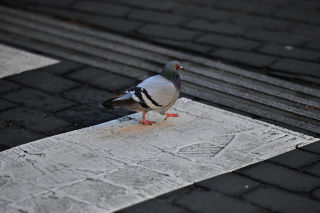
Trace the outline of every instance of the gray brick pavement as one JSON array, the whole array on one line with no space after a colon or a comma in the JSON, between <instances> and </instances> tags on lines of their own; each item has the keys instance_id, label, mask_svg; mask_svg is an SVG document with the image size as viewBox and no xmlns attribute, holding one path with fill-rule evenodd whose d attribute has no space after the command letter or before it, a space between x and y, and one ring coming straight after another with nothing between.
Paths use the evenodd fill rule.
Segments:
<instances>
[{"instance_id":1,"label":"gray brick pavement","mask_svg":"<svg viewBox=\"0 0 320 213\"><path fill-rule=\"evenodd\" d=\"M0 79L0 94L19 89L20 87L19 85L12 82L6 80Z\"/></svg>"},{"instance_id":2,"label":"gray brick pavement","mask_svg":"<svg viewBox=\"0 0 320 213\"><path fill-rule=\"evenodd\" d=\"M48 72L43 72L42 70L38 70L40 71L25 72L20 75L17 75L8 77L9 80L19 83L23 85L27 86L54 94L61 93L62 91L77 87L77 86L81 85L75 82L58 76L50 73Z\"/></svg>"},{"instance_id":3,"label":"gray brick pavement","mask_svg":"<svg viewBox=\"0 0 320 213\"><path fill-rule=\"evenodd\" d=\"M261 45L259 42L247 40L246 39L230 37L226 36L214 35L205 34L196 40L196 42L212 45L219 47L227 48L232 49L248 50L248 51L256 48L260 46Z\"/></svg>"},{"instance_id":4,"label":"gray brick pavement","mask_svg":"<svg viewBox=\"0 0 320 213\"><path fill-rule=\"evenodd\" d=\"M241 64L248 65L256 67L261 68L269 66L274 63L276 59L275 57L266 55L243 51L235 50L222 49L220 50L215 51L211 54L219 58L230 61L234 61Z\"/></svg>"},{"instance_id":5,"label":"gray brick pavement","mask_svg":"<svg viewBox=\"0 0 320 213\"><path fill-rule=\"evenodd\" d=\"M68 108L74 105L74 103L59 96L48 94L41 91L27 88L23 88L23 89L4 95L3 98L17 104L18 105L23 105L31 108L35 108L46 111L47 112L54 112L59 111L63 109Z\"/></svg>"},{"instance_id":6,"label":"gray brick pavement","mask_svg":"<svg viewBox=\"0 0 320 213\"><path fill-rule=\"evenodd\" d=\"M251 179L232 173L227 173L229 174L219 176L215 178L206 180L195 184L197 186L203 187L209 190L217 191L218 192L232 196L239 196L257 188L260 184L260 183Z\"/></svg>"},{"instance_id":7,"label":"gray brick pavement","mask_svg":"<svg viewBox=\"0 0 320 213\"><path fill-rule=\"evenodd\" d=\"M244 196L244 200L245 199L255 204L277 212L296 213L307 212L314 213L319 212L320 207L319 202L314 200L305 198L295 194L285 191L274 188L266 187L262 187Z\"/></svg>"},{"instance_id":8,"label":"gray brick pavement","mask_svg":"<svg viewBox=\"0 0 320 213\"><path fill-rule=\"evenodd\" d=\"M70 73L67 77L73 80L105 90L112 92L116 92L115 91L119 92L134 85L138 82L137 80L119 75L113 74L110 72L105 71L100 69L89 67L86 68L77 70L77 71Z\"/></svg>"},{"instance_id":9,"label":"gray brick pavement","mask_svg":"<svg viewBox=\"0 0 320 213\"><path fill-rule=\"evenodd\" d=\"M173 204L181 207L186 208L194 212L204 213L221 212L226 212L227 208L229 213L235 213L242 212L253 213L262 212L260 213L266 212L261 208L251 205L252 204L242 202L234 198L212 191L199 190L195 190L178 198L173 202Z\"/></svg>"},{"instance_id":10,"label":"gray brick pavement","mask_svg":"<svg viewBox=\"0 0 320 213\"><path fill-rule=\"evenodd\" d=\"M315 154L297 149L297 150L292 151L285 155L281 155L277 157L272 158L270 161L274 163L278 164L295 169L299 170L320 160L320 155Z\"/></svg>"},{"instance_id":11,"label":"gray brick pavement","mask_svg":"<svg viewBox=\"0 0 320 213\"><path fill-rule=\"evenodd\" d=\"M110 3L97 2L87 1L79 1L72 5L72 7L73 9L90 13L95 14L105 15L116 16L123 16L127 14L130 10L130 8Z\"/></svg>"},{"instance_id":12,"label":"gray brick pavement","mask_svg":"<svg viewBox=\"0 0 320 213\"><path fill-rule=\"evenodd\" d=\"M20 4L16 3L24 0L3 0L7 4L27 8L38 12L52 15L75 21L80 24L90 25L154 42L177 48L204 54L228 62L233 62L242 66L252 67L252 71L259 71L258 68L269 74L283 78L298 80L302 83L320 85L320 78L317 74L313 64L304 64L303 69L293 69L287 70L281 66L270 67L270 57L274 57L274 62L285 60L292 60L299 67L299 63L310 62L319 65L319 43L317 39L320 34L320 14L318 10L320 3L316 1L289 0L280 2L273 0L263 0L259 3L251 0L239 1L235 0L195 1L168 0L164 1L154 0L151 4L144 0L133 1L127 0L115 1L111 0L103 1L88 1L80 0L51 3L33 0ZM248 51L248 53L240 53L241 57L233 52L235 49ZM218 54L209 54L217 50ZM37 7L27 7L32 5Z\"/></svg>"},{"instance_id":13,"label":"gray brick pavement","mask_svg":"<svg viewBox=\"0 0 320 213\"><path fill-rule=\"evenodd\" d=\"M268 162L264 162L251 167L239 170L240 173L257 180L262 182L280 187L290 191L301 192L309 192L318 187L320 187L319 179L310 175L296 172L285 167L274 164Z\"/></svg>"},{"instance_id":14,"label":"gray brick pavement","mask_svg":"<svg viewBox=\"0 0 320 213\"><path fill-rule=\"evenodd\" d=\"M0 134L4 136L0 140L0 151L8 148L56 134L103 122L132 113L125 110L102 111L98 106L101 102L108 98L114 97L120 91L134 84L137 80L125 77L111 73L105 70L88 67L78 63L67 61L63 61L54 65L8 77L0 80Z\"/></svg>"}]
</instances>

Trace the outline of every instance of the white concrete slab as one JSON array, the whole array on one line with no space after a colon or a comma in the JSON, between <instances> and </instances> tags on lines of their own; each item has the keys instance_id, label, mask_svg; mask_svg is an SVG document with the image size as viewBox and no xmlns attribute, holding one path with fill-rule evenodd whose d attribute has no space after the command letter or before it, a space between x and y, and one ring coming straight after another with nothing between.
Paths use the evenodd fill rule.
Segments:
<instances>
[{"instance_id":1,"label":"white concrete slab","mask_svg":"<svg viewBox=\"0 0 320 213\"><path fill-rule=\"evenodd\" d=\"M23 210L29 212L62 212L67 209L71 212L111 212L136 203L179 188L201 180L205 179L249 165L294 149L296 145L303 145L314 142L318 139L207 105L181 98L177 102L172 111L180 113L180 117L163 121L163 117L155 113L151 113L147 116L149 120L158 121L156 125L146 126L138 124L142 114L136 114L95 126L54 136L16 147L0 153L0 212L13 212L17 210Z\"/></svg>"},{"instance_id":2,"label":"white concrete slab","mask_svg":"<svg viewBox=\"0 0 320 213\"><path fill-rule=\"evenodd\" d=\"M7 76L17 74L26 71L46 66L54 64L60 62L57 60L53 59L35 54L31 53L11 47L1 44L0 45L0 78L6 77Z\"/></svg>"}]
</instances>

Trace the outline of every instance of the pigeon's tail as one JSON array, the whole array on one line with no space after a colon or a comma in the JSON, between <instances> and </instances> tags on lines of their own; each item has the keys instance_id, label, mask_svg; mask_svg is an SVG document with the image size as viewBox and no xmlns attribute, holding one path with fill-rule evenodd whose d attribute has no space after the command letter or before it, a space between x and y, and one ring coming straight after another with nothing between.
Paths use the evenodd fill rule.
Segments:
<instances>
[{"instance_id":1,"label":"pigeon's tail","mask_svg":"<svg viewBox=\"0 0 320 213\"><path fill-rule=\"evenodd\" d=\"M111 109L115 108L114 99L116 98L111 98L113 99L110 99L102 103L102 106L107 109Z\"/></svg>"}]
</instances>

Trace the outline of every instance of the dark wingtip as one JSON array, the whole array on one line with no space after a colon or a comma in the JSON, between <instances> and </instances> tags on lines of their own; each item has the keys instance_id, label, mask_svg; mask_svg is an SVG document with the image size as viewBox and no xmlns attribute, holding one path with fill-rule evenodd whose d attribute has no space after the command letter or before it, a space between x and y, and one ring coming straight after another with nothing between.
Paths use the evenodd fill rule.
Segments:
<instances>
[{"instance_id":1,"label":"dark wingtip","mask_svg":"<svg viewBox=\"0 0 320 213\"><path fill-rule=\"evenodd\" d=\"M115 108L114 107L112 101L114 99L109 99L111 100L108 100L104 102L100 105L102 108L111 109Z\"/></svg>"}]
</instances>

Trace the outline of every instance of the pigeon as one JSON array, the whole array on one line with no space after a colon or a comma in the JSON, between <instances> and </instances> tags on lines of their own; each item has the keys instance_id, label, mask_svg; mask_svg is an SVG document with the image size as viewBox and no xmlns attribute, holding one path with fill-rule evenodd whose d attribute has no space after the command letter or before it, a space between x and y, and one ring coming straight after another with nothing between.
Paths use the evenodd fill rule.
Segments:
<instances>
[{"instance_id":1,"label":"pigeon","mask_svg":"<svg viewBox=\"0 0 320 213\"><path fill-rule=\"evenodd\" d=\"M147 121L145 117L147 111L155 111L161 114L166 116L164 120L166 120L170 117L178 117L178 114L170 113L166 113L175 103L179 96L180 92L181 82L179 74L179 71L183 69L182 65L177 61L170 61L163 67L162 72L158 75L153 76L146 79L137 85L132 87L116 98L109 99L102 104L106 109L120 108L143 113L141 122L139 123L147 125L151 125L156 122Z\"/></svg>"}]
</instances>

